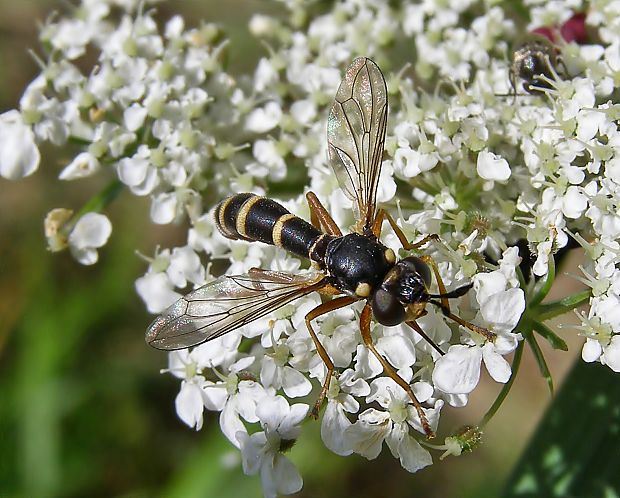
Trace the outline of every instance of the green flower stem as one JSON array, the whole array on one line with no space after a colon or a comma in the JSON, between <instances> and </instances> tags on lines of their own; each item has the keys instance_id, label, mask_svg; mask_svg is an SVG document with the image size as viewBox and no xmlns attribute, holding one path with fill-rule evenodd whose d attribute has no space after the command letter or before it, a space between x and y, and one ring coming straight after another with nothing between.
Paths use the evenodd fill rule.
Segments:
<instances>
[{"instance_id":1,"label":"green flower stem","mask_svg":"<svg viewBox=\"0 0 620 498\"><path fill-rule=\"evenodd\" d=\"M74 136L73 135L68 137L67 141L71 144L82 146L88 146L92 144L92 141L80 137Z\"/></svg>"},{"instance_id":2,"label":"green flower stem","mask_svg":"<svg viewBox=\"0 0 620 498\"><path fill-rule=\"evenodd\" d=\"M587 289L580 292L551 303L543 304L537 307L535 319L541 322L548 320L572 310L588 302L591 297L591 289Z\"/></svg>"},{"instance_id":3,"label":"green flower stem","mask_svg":"<svg viewBox=\"0 0 620 498\"><path fill-rule=\"evenodd\" d=\"M493 404L485 414L478 425L479 429L483 429L484 427L491 419L499 409L510 391L518 373L522 357L524 346L524 341L521 341L516 348L512 364L512 373L510 378L506 384L502 388Z\"/></svg>"},{"instance_id":4,"label":"green flower stem","mask_svg":"<svg viewBox=\"0 0 620 498\"><path fill-rule=\"evenodd\" d=\"M555 262L554 257L550 257L548 265L548 272L545 279L543 283L537 291L532 299L529 304L530 307L534 307L540 304L549 292L554 282L555 278Z\"/></svg>"},{"instance_id":5,"label":"green flower stem","mask_svg":"<svg viewBox=\"0 0 620 498\"><path fill-rule=\"evenodd\" d=\"M68 234L82 216L89 212L101 212L115 199L124 188L124 184L118 180L113 180L104 189L87 201L63 228L63 231Z\"/></svg>"},{"instance_id":6,"label":"green flower stem","mask_svg":"<svg viewBox=\"0 0 620 498\"><path fill-rule=\"evenodd\" d=\"M113 180L101 191L86 202L78 212L76 216L78 219L85 214L89 212L101 212L115 199L124 188L123 183L119 180Z\"/></svg>"}]
</instances>

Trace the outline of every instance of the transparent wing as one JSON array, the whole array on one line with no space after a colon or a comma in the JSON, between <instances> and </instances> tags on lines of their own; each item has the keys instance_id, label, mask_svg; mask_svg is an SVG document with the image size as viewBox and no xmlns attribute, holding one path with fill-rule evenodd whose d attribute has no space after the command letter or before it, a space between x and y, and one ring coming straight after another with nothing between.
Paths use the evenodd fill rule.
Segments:
<instances>
[{"instance_id":1,"label":"transparent wing","mask_svg":"<svg viewBox=\"0 0 620 498\"><path fill-rule=\"evenodd\" d=\"M328 144L328 159L344 192L354 203L355 213L362 227L367 230L373 225L376 209L376 195L380 172L385 139L387 116L387 88L382 72L372 60L362 57L354 60L347 70L338 90L328 118L327 134Z\"/></svg>"},{"instance_id":2,"label":"transparent wing","mask_svg":"<svg viewBox=\"0 0 620 498\"><path fill-rule=\"evenodd\" d=\"M247 324L277 309L298 298L323 287L324 274L301 275L256 269L252 269L245 275L223 276L191 292L172 305L151 323L146 332L146 342L157 349L172 350L194 346L220 336Z\"/></svg>"}]
</instances>

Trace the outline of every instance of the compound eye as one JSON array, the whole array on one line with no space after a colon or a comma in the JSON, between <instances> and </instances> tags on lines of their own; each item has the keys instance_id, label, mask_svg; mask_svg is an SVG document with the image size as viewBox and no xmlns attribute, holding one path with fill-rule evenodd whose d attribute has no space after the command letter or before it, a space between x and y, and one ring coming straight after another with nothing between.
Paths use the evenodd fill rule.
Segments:
<instances>
[{"instance_id":1,"label":"compound eye","mask_svg":"<svg viewBox=\"0 0 620 498\"><path fill-rule=\"evenodd\" d=\"M431 286L431 270L427 264L420 258L413 256L405 258L402 261L406 262L408 266L416 271L420 276L427 287Z\"/></svg>"},{"instance_id":2,"label":"compound eye","mask_svg":"<svg viewBox=\"0 0 620 498\"><path fill-rule=\"evenodd\" d=\"M371 305L373 313L378 322L382 324L382 325L391 326L397 325L403 322L405 318L405 309L394 295L382 289L378 289L374 294L371 301Z\"/></svg>"}]
</instances>

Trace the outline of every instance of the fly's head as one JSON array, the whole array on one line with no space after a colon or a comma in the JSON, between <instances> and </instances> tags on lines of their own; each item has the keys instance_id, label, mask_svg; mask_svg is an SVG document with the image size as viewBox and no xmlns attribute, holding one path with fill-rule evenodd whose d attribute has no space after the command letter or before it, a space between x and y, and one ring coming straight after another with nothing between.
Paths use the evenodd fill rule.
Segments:
<instances>
[{"instance_id":1,"label":"fly's head","mask_svg":"<svg viewBox=\"0 0 620 498\"><path fill-rule=\"evenodd\" d=\"M407 315L406 311L408 306L428 302L430 298L427 290L431 282L431 271L428 265L421 259L414 256L410 256L399 261L387 273L381 285L374 293L371 298L371 305L373 313L378 322L389 327L402 323Z\"/></svg>"}]
</instances>

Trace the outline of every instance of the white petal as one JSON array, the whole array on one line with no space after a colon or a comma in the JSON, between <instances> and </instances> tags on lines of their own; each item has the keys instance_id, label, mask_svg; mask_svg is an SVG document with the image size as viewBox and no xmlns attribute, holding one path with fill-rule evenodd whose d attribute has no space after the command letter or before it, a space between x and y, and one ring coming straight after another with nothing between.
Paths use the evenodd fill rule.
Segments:
<instances>
[{"instance_id":1,"label":"white petal","mask_svg":"<svg viewBox=\"0 0 620 498\"><path fill-rule=\"evenodd\" d=\"M168 224L174 221L177 213L177 207L178 203L177 196L173 191L169 193L161 193L153 197L150 212L150 217L153 222L157 224Z\"/></svg>"},{"instance_id":2,"label":"white petal","mask_svg":"<svg viewBox=\"0 0 620 498\"><path fill-rule=\"evenodd\" d=\"M246 121L246 128L250 131L258 133L264 133L274 128L280 120L282 115L282 111L280 105L275 102L269 102L262 108L256 109L249 114L248 115Z\"/></svg>"},{"instance_id":3,"label":"white petal","mask_svg":"<svg viewBox=\"0 0 620 498\"><path fill-rule=\"evenodd\" d=\"M360 415L357 422L347 428L345 436L350 442L352 450L368 459L374 459L380 454L383 441L389 433L391 428L389 413L380 411L373 409L368 409Z\"/></svg>"},{"instance_id":4,"label":"white petal","mask_svg":"<svg viewBox=\"0 0 620 498\"><path fill-rule=\"evenodd\" d=\"M266 387L273 387L277 390L280 386L279 370L276 364L274 359L270 356L264 356L261 363L260 380L262 384Z\"/></svg>"},{"instance_id":5,"label":"white petal","mask_svg":"<svg viewBox=\"0 0 620 498\"><path fill-rule=\"evenodd\" d=\"M240 418L235 406L236 404L233 397L224 407L224 408L220 414L220 418L219 420L222 433L227 437L230 442L238 448L240 448L241 444L239 439L239 435L248 431Z\"/></svg>"},{"instance_id":6,"label":"white petal","mask_svg":"<svg viewBox=\"0 0 620 498\"><path fill-rule=\"evenodd\" d=\"M377 349L382 352L391 364L397 369L406 368L412 366L415 362L416 358L414 345L412 344L410 340L403 336L393 335L395 336L385 336L379 339L376 344Z\"/></svg>"},{"instance_id":7,"label":"white petal","mask_svg":"<svg viewBox=\"0 0 620 498\"><path fill-rule=\"evenodd\" d=\"M276 455L272 452L268 452L261 458L260 465L260 474L263 498L278 498L277 484L275 480L275 459Z\"/></svg>"},{"instance_id":8,"label":"white petal","mask_svg":"<svg viewBox=\"0 0 620 498\"><path fill-rule=\"evenodd\" d=\"M212 411L222 411L228 398L228 393L224 384L220 383L219 384L207 383L203 388L204 397L203 401L206 408Z\"/></svg>"},{"instance_id":9,"label":"white petal","mask_svg":"<svg viewBox=\"0 0 620 498\"><path fill-rule=\"evenodd\" d=\"M437 360L432 376L433 382L438 389L447 393L454 394L466 394L472 391L476 386L479 380L480 374L480 367L482 359L482 350L478 347L470 347L463 345L452 345L446 354Z\"/></svg>"},{"instance_id":10,"label":"white petal","mask_svg":"<svg viewBox=\"0 0 620 498\"><path fill-rule=\"evenodd\" d=\"M562 200L562 211L567 218L575 219L579 218L587 207L588 203L588 199L577 186L571 185L567 190Z\"/></svg>"},{"instance_id":11,"label":"white petal","mask_svg":"<svg viewBox=\"0 0 620 498\"><path fill-rule=\"evenodd\" d=\"M412 473L416 472L425 467L432 464L432 458L429 452L422 447L408 432L408 426L404 423L394 424L394 428L386 440L394 456L398 457L404 469Z\"/></svg>"},{"instance_id":12,"label":"white petal","mask_svg":"<svg viewBox=\"0 0 620 498\"><path fill-rule=\"evenodd\" d=\"M312 390L312 385L308 379L303 374L289 366L285 366L283 370L282 385L284 391L288 397L298 397L307 395Z\"/></svg>"},{"instance_id":13,"label":"white petal","mask_svg":"<svg viewBox=\"0 0 620 498\"><path fill-rule=\"evenodd\" d=\"M34 140L34 135L30 127L25 125L19 112L15 110L11 110L0 115L0 176L12 180L14 180L28 176L37 170L40 160L40 154Z\"/></svg>"},{"instance_id":14,"label":"white petal","mask_svg":"<svg viewBox=\"0 0 620 498\"><path fill-rule=\"evenodd\" d=\"M71 163L63 169L63 170L59 175L59 179L64 180L72 180L91 176L97 172L100 168L100 163L91 153L84 152L77 155Z\"/></svg>"},{"instance_id":15,"label":"white petal","mask_svg":"<svg viewBox=\"0 0 620 498\"><path fill-rule=\"evenodd\" d=\"M257 405L256 414L261 421L262 425L272 431L276 431L285 417L289 414L290 408L286 399L282 396L270 396L262 399Z\"/></svg>"},{"instance_id":16,"label":"white petal","mask_svg":"<svg viewBox=\"0 0 620 498\"><path fill-rule=\"evenodd\" d=\"M607 365L615 372L620 372L620 335L614 335L611 340L610 344L604 348L604 354L601 359L605 361L603 362Z\"/></svg>"},{"instance_id":17,"label":"white petal","mask_svg":"<svg viewBox=\"0 0 620 498\"><path fill-rule=\"evenodd\" d=\"M309 124L311 120L315 118L316 114L316 104L311 100L299 100L291 105L290 113L299 123L304 124Z\"/></svg>"},{"instance_id":18,"label":"white petal","mask_svg":"<svg viewBox=\"0 0 620 498\"><path fill-rule=\"evenodd\" d=\"M502 157L488 151L482 151L478 154L477 163L477 171L480 177L486 180L503 181L508 180L511 175L511 171L507 161Z\"/></svg>"},{"instance_id":19,"label":"white petal","mask_svg":"<svg viewBox=\"0 0 620 498\"><path fill-rule=\"evenodd\" d=\"M525 301L523 289L518 288L513 288L491 295L481 306L480 311L484 319L488 322L495 324L495 328L508 332L512 331L516 326L525 308Z\"/></svg>"},{"instance_id":20,"label":"white petal","mask_svg":"<svg viewBox=\"0 0 620 498\"><path fill-rule=\"evenodd\" d=\"M238 389L239 392L236 397L237 405L237 410L242 417L250 423L254 423L259 421L259 417L256 413L257 404L264 398L268 397L267 392L260 383L249 380L245 380L238 383Z\"/></svg>"},{"instance_id":21,"label":"white petal","mask_svg":"<svg viewBox=\"0 0 620 498\"><path fill-rule=\"evenodd\" d=\"M309 405L302 403L297 403L290 406L290 411L283 419L278 428L278 432L283 439L297 439L300 433L300 428L299 424L305 419L309 410Z\"/></svg>"},{"instance_id":22,"label":"white petal","mask_svg":"<svg viewBox=\"0 0 620 498\"><path fill-rule=\"evenodd\" d=\"M484 302L492 295L506 290L507 280L504 274L500 270L487 273L479 273L473 277L474 285L474 289L476 292L476 298L479 304Z\"/></svg>"},{"instance_id":23,"label":"white petal","mask_svg":"<svg viewBox=\"0 0 620 498\"><path fill-rule=\"evenodd\" d=\"M394 196L396 192L396 184L394 180L393 169L390 164L390 161L384 161L381 171L376 196L377 202L385 203L390 201Z\"/></svg>"},{"instance_id":24,"label":"white petal","mask_svg":"<svg viewBox=\"0 0 620 498\"><path fill-rule=\"evenodd\" d=\"M583 346L582 351L582 359L586 362L592 362L598 360L602 353L602 348L600 343L596 340L588 338Z\"/></svg>"},{"instance_id":25,"label":"white petal","mask_svg":"<svg viewBox=\"0 0 620 498\"><path fill-rule=\"evenodd\" d=\"M137 292L147 305L147 310L151 313L159 313L167 308L181 298L181 294L173 291L171 284L165 273L150 273L138 278L135 282L135 286Z\"/></svg>"},{"instance_id":26,"label":"white petal","mask_svg":"<svg viewBox=\"0 0 620 498\"><path fill-rule=\"evenodd\" d=\"M71 246L70 249L72 255L80 264L87 265L91 265L95 264L98 260L98 253L96 249L88 248L84 248L82 249Z\"/></svg>"},{"instance_id":27,"label":"white petal","mask_svg":"<svg viewBox=\"0 0 620 498\"><path fill-rule=\"evenodd\" d=\"M120 160L117 165L117 170L120 180L128 186L136 186L141 184L146 178L149 167L149 163L146 158L136 157L131 158L127 157Z\"/></svg>"},{"instance_id":28,"label":"white petal","mask_svg":"<svg viewBox=\"0 0 620 498\"><path fill-rule=\"evenodd\" d=\"M368 379L372 379L383 372L383 367L377 358L363 345L358 345L357 347L355 359L355 372L357 377Z\"/></svg>"},{"instance_id":29,"label":"white petal","mask_svg":"<svg viewBox=\"0 0 620 498\"><path fill-rule=\"evenodd\" d=\"M245 430L239 432L239 434L235 435L235 439L239 442L239 447L241 451L243 471L247 475L252 475L259 472L260 465L264 455L264 450L267 442L266 437L263 431L255 433L250 436Z\"/></svg>"},{"instance_id":30,"label":"white petal","mask_svg":"<svg viewBox=\"0 0 620 498\"><path fill-rule=\"evenodd\" d=\"M303 480L298 470L292 462L282 454L276 454L274 459L273 476L278 493L285 495L289 495L298 492L303 487Z\"/></svg>"},{"instance_id":31,"label":"white petal","mask_svg":"<svg viewBox=\"0 0 620 498\"><path fill-rule=\"evenodd\" d=\"M501 383L506 383L510 379L511 373L511 368L508 362L501 355L496 352L493 344L487 343L482 348L483 356L483 360L489 373L494 380Z\"/></svg>"},{"instance_id":32,"label":"white petal","mask_svg":"<svg viewBox=\"0 0 620 498\"><path fill-rule=\"evenodd\" d=\"M425 381L420 381L412 384L412 389L417 399L422 403L426 401L433 395L434 391L433 386L429 383Z\"/></svg>"},{"instance_id":33,"label":"white petal","mask_svg":"<svg viewBox=\"0 0 620 498\"><path fill-rule=\"evenodd\" d=\"M326 447L336 454L344 456L351 454L353 452L347 439L347 435L345 431L352 425L346 416L342 405L334 400L329 400L322 419L321 426L321 437Z\"/></svg>"},{"instance_id":34,"label":"white petal","mask_svg":"<svg viewBox=\"0 0 620 498\"><path fill-rule=\"evenodd\" d=\"M203 419L202 415L204 408L202 395L202 390L198 385L182 381L181 389L175 400L175 405L176 411L180 419L190 427L195 427L197 431L202 427Z\"/></svg>"},{"instance_id":35,"label":"white petal","mask_svg":"<svg viewBox=\"0 0 620 498\"><path fill-rule=\"evenodd\" d=\"M139 129L143 124L147 114L147 109L144 107L136 103L134 103L124 111L124 121L125 125L128 130L133 132Z\"/></svg>"},{"instance_id":36,"label":"white petal","mask_svg":"<svg viewBox=\"0 0 620 498\"><path fill-rule=\"evenodd\" d=\"M78 221L69 236L69 244L77 249L94 248L102 247L107 242L112 230L112 226L108 218L104 215L93 212L89 212L82 216Z\"/></svg>"}]
</instances>

